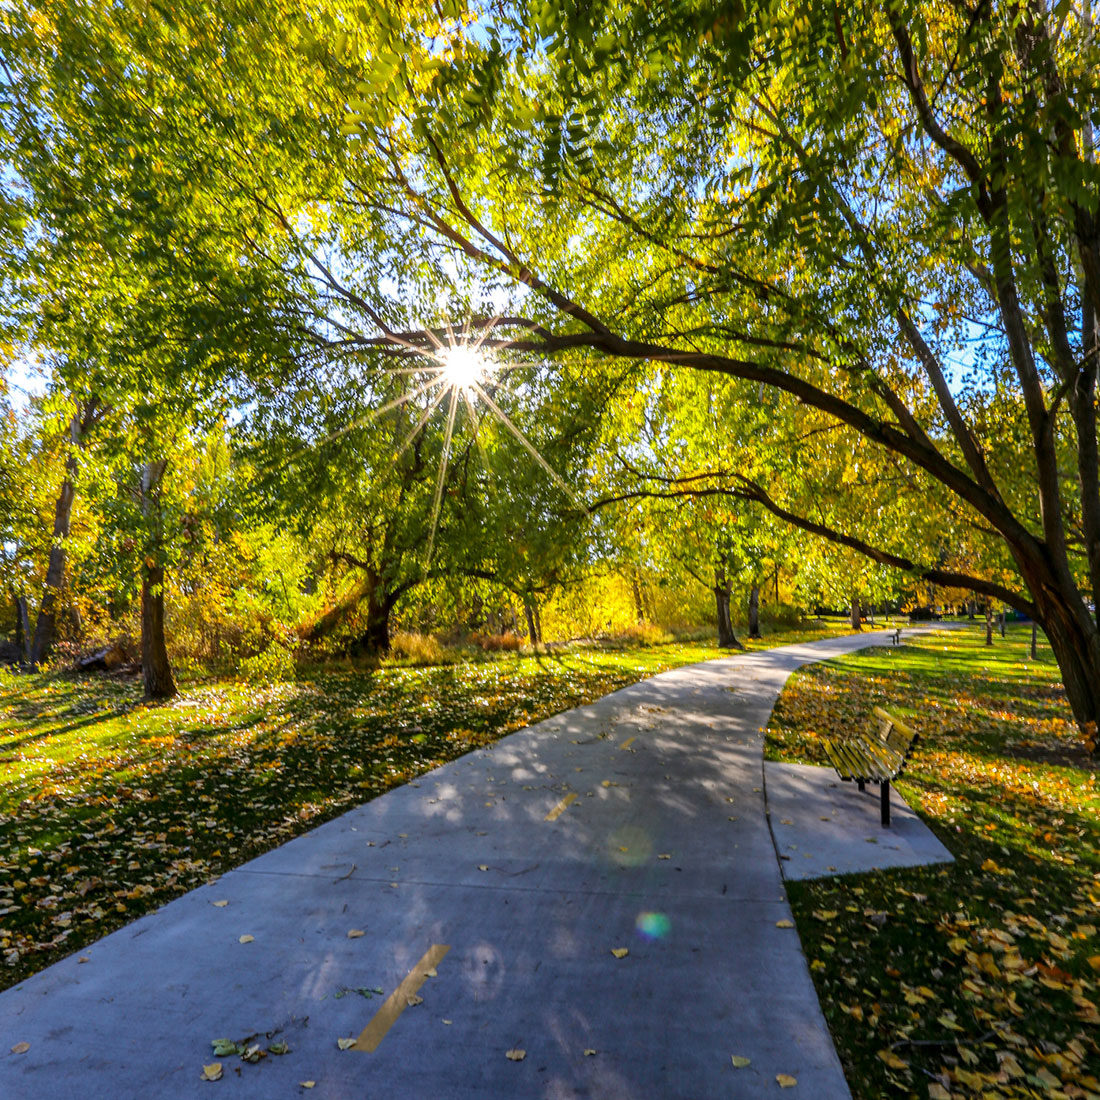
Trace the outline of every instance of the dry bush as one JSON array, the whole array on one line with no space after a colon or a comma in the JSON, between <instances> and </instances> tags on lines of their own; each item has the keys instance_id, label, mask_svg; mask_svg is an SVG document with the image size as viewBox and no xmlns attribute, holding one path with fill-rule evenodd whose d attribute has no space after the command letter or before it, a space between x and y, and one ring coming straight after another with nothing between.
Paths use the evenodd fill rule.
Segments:
<instances>
[{"instance_id":1,"label":"dry bush","mask_svg":"<svg viewBox=\"0 0 1100 1100\"><path fill-rule=\"evenodd\" d=\"M505 632L498 634L487 634L477 633L470 635L469 642L477 647L489 652L506 651L520 651L524 645L524 639L519 635L513 632Z\"/></svg>"}]
</instances>

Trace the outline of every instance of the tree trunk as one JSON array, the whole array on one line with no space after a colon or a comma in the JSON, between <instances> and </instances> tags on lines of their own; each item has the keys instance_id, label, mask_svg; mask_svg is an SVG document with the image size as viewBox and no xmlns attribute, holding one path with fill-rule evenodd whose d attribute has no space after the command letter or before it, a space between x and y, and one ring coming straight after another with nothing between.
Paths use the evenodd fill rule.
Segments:
<instances>
[{"instance_id":1,"label":"tree trunk","mask_svg":"<svg viewBox=\"0 0 1100 1100\"><path fill-rule=\"evenodd\" d=\"M163 527L161 511L161 484L166 465L166 459L147 463L141 479L141 502L148 532L145 556L142 565L142 592L141 596L142 628L141 648L145 700L150 701L167 700L177 692L167 653L165 634L163 545Z\"/></svg>"},{"instance_id":2,"label":"tree trunk","mask_svg":"<svg viewBox=\"0 0 1100 1100\"><path fill-rule=\"evenodd\" d=\"M985 617L986 631L985 646L993 646L993 613L991 604L987 603L985 606Z\"/></svg>"},{"instance_id":3,"label":"tree trunk","mask_svg":"<svg viewBox=\"0 0 1100 1100\"><path fill-rule=\"evenodd\" d=\"M14 596L15 620L15 644L20 653L20 659L29 663L31 638L28 607L25 595Z\"/></svg>"},{"instance_id":4,"label":"tree trunk","mask_svg":"<svg viewBox=\"0 0 1100 1100\"><path fill-rule=\"evenodd\" d=\"M727 586L716 584L713 589L716 601L718 628L718 647L743 649L743 646L736 637L733 629L730 611L731 589Z\"/></svg>"},{"instance_id":5,"label":"tree trunk","mask_svg":"<svg viewBox=\"0 0 1100 1100\"><path fill-rule=\"evenodd\" d=\"M164 624L164 568L149 555L142 566L142 666L144 685L144 696L147 701L164 700L171 698L177 693L167 653Z\"/></svg>"},{"instance_id":6,"label":"tree trunk","mask_svg":"<svg viewBox=\"0 0 1100 1100\"><path fill-rule=\"evenodd\" d=\"M66 461L66 476L62 482L56 503L52 539L45 582L29 656L29 662L32 667L37 666L50 652L56 640L58 600L64 581L66 556L66 545L70 531L71 514L75 493L74 481L77 470L76 456L70 453ZM77 420L74 416L73 434L77 435Z\"/></svg>"},{"instance_id":7,"label":"tree trunk","mask_svg":"<svg viewBox=\"0 0 1100 1100\"><path fill-rule=\"evenodd\" d=\"M632 570L630 579L635 612L636 622L641 624L645 619L645 614L638 574L637 570Z\"/></svg>"},{"instance_id":8,"label":"tree trunk","mask_svg":"<svg viewBox=\"0 0 1100 1100\"><path fill-rule=\"evenodd\" d=\"M976 618L975 607L975 600L967 600L967 614L968 620L973 620Z\"/></svg>"},{"instance_id":9,"label":"tree trunk","mask_svg":"<svg viewBox=\"0 0 1100 1100\"><path fill-rule=\"evenodd\" d=\"M536 608L533 596L529 593L525 592L523 595L523 601L530 643L534 646L541 642L541 638L538 623L536 616Z\"/></svg>"},{"instance_id":10,"label":"tree trunk","mask_svg":"<svg viewBox=\"0 0 1100 1100\"><path fill-rule=\"evenodd\" d=\"M1006 625L1007 611L1002 608L999 618L1000 618L1000 634L1003 639L1006 635Z\"/></svg>"},{"instance_id":11,"label":"tree trunk","mask_svg":"<svg viewBox=\"0 0 1100 1100\"><path fill-rule=\"evenodd\" d=\"M749 637L755 639L760 637L759 618L759 609L760 589L758 584L754 583L751 587L749 596L748 607L748 626Z\"/></svg>"},{"instance_id":12,"label":"tree trunk","mask_svg":"<svg viewBox=\"0 0 1100 1100\"><path fill-rule=\"evenodd\" d=\"M1030 657L1033 659L1037 659L1037 624L1033 620L1031 630Z\"/></svg>"},{"instance_id":13,"label":"tree trunk","mask_svg":"<svg viewBox=\"0 0 1100 1100\"><path fill-rule=\"evenodd\" d=\"M392 613L397 598L395 594L389 591L381 576L371 575L368 579L368 590L366 599L367 613L365 629L356 639L352 648L353 652L373 657L382 656L389 652L391 645L391 623Z\"/></svg>"},{"instance_id":14,"label":"tree trunk","mask_svg":"<svg viewBox=\"0 0 1100 1100\"><path fill-rule=\"evenodd\" d=\"M853 592L851 597L850 614L850 624L852 629L856 631L861 631L862 617L860 600L858 594Z\"/></svg>"}]
</instances>

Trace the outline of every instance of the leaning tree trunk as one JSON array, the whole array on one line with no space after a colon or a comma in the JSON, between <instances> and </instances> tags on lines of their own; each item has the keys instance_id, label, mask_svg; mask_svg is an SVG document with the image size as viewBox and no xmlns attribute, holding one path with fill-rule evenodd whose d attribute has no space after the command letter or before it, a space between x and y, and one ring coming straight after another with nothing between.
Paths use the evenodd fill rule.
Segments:
<instances>
[{"instance_id":1,"label":"leaning tree trunk","mask_svg":"<svg viewBox=\"0 0 1100 1100\"><path fill-rule=\"evenodd\" d=\"M163 525L161 510L161 484L167 460L146 463L141 482L141 505L148 532L146 550L141 571L142 587L141 596L142 630L141 642L144 696L147 701L165 700L174 696L177 690L172 673L166 647L164 602Z\"/></svg>"},{"instance_id":2,"label":"leaning tree trunk","mask_svg":"<svg viewBox=\"0 0 1100 1100\"><path fill-rule=\"evenodd\" d=\"M753 583L750 589L748 604L748 633L750 638L756 639L760 637L759 618L759 611L760 589L758 583Z\"/></svg>"},{"instance_id":3,"label":"leaning tree trunk","mask_svg":"<svg viewBox=\"0 0 1100 1100\"><path fill-rule=\"evenodd\" d=\"M718 646L724 648L744 648L734 633L730 611L731 590L727 585L715 584L713 590L716 600L716 604L718 628Z\"/></svg>"}]
</instances>

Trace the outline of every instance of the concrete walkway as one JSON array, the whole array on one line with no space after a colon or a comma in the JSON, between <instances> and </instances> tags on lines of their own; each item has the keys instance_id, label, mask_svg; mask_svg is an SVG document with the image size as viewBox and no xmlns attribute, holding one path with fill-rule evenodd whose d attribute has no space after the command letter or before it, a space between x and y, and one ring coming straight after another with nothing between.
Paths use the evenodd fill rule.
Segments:
<instances>
[{"instance_id":1,"label":"concrete walkway","mask_svg":"<svg viewBox=\"0 0 1100 1100\"><path fill-rule=\"evenodd\" d=\"M50 1097L108 1098L249 1097L575 1098L754 1098L778 1092L777 1074L798 1079L793 1095L829 1100L849 1095L790 917L765 809L761 729L788 674L799 665L886 642L886 632L868 634L734 657L663 674L519 732L387 794L171 903L0 995L0 1096L10 1100ZM251 1064L211 1053L214 1038L287 1043L290 1052ZM203 1066L219 1060L223 1079L204 1084ZM373 1049L338 1049L345 1036Z\"/></svg>"}]
</instances>

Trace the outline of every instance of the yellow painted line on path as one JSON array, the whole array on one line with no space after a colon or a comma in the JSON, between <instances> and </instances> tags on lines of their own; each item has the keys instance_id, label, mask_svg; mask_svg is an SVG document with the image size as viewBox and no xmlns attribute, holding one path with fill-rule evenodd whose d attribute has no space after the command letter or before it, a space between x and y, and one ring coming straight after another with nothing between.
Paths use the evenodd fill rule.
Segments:
<instances>
[{"instance_id":1,"label":"yellow painted line on path","mask_svg":"<svg viewBox=\"0 0 1100 1100\"><path fill-rule=\"evenodd\" d=\"M545 821L555 821L574 800L578 797L576 793L569 793L545 816Z\"/></svg>"},{"instance_id":2,"label":"yellow painted line on path","mask_svg":"<svg viewBox=\"0 0 1100 1100\"><path fill-rule=\"evenodd\" d=\"M433 944L381 1007L350 1049L371 1052L375 1050L427 978L429 971L434 969L450 949L449 945Z\"/></svg>"},{"instance_id":3,"label":"yellow painted line on path","mask_svg":"<svg viewBox=\"0 0 1100 1100\"><path fill-rule=\"evenodd\" d=\"M629 748L632 743L636 740L636 736L632 736L626 740L619 746L620 750L625 750Z\"/></svg>"}]
</instances>

